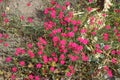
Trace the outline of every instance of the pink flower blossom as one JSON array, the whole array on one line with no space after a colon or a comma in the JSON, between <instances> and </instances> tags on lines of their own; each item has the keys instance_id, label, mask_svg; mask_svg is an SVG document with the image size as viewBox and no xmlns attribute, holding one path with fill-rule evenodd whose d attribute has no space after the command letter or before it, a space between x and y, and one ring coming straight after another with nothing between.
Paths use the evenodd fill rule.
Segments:
<instances>
[{"instance_id":1,"label":"pink flower blossom","mask_svg":"<svg viewBox=\"0 0 120 80\"><path fill-rule=\"evenodd\" d=\"M66 72L66 76L69 77L72 75L70 72Z\"/></svg>"},{"instance_id":2,"label":"pink flower blossom","mask_svg":"<svg viewBox=\"0 0 120 80\"><path fill-rule=\"evenodd\" d=\"M81 23L80 19L79 21L78 19L77 24L80 25Z\"/></svg>"},{"instance_id":3,"label":"pink flower blossom","mask_svg":"<svg viewBox=\"0 0 120 80\"><path fill-rule=\"evenodd\" d=\"M31 3L29 1L26 5L29 7L30 5L31 7Z\"/></svg>"},{"instance_id":4,"label":"pink flower blossom","mask_svg":"<svg viewBox=\"0 0 120 80\"><path fill-rule=\"evenodd\" d=\"M13 73L11 76L11 80L15 80L15 75Z\"/></svg>"},{"instance_id":5,"label":"pink flower blossom","mask_svg":"<svg viewBox=\"0 0 120 80\"><path fill-rule=\"evenodd\" d=\"M73 70L73 66L71 65L70 65L67 67L71 70Z\"/></svg>"},{"instance_id":6,"label":"pink flower blossom","mask_svg":"<svg viewBox=\"0 0 120 80\"><path fill-rule=\"evenodd\" d=\"M67 6L71 5L70 4L70 2L66 1L65 4Z\"/></svg>"},{"instance_id":7,"label":"pink flower blossom","mask_svg":"<svg viewBox=\"0 0 120 80\"><path fill-rule=\"evenodd\" d=\"M9 21L8 18L5 18L4 21L6 23L10 22Z\"/></svg>"},{"instance_id":8,"label":"pink flower blossom","mask_svg":"<svg viewBox=\"0 0 120 80\"><path fill-rule=\"evenodd\" d=\"M99 20L97 23L98 25L102 25L102 21Z\"/></svg>"},{"instance_id":9,"label":"pink flower blossom","mask_svg":"<svg viewBox=\"0 0 120 80\"><path fill-rule=\"evenodd\" d=\"M47 7L46 9L45 7L44 12L45 15L48 14L49 11Z\"/></svg>"},{"instance_id":10,"label":"pink flower blossom","mask_svg":"<svg viewBox=\"0 0 120 80\"><path fill-rule=\"evenodd\" d=\"M60 39L56 36L55 35L52 39L53 42L58 42L59 40Z\"/></svg>"},{"instance_id":11,"label":"pink flower blossom","mask_svg":"<svg viewBox=\"0 0 120 80\"><path fill-rule=\"evenodd\" d=\"M3 34L3 36L5 39L9 38L9 35L7 34Z\"/></svg>"},{"instance_id":12,"label":"pink flower blossom","mask_svg":"<svg viewBox=\"0 0 120 80\"><path fill-rule=\"evenodd\" d=\"M120 50L117 50L116 52L119 56L120 54Z\"/></svg>"},{"instance_id":13,"label":"pink flower blossom","mask_svg":"<svg viewBox=\"0 0 120 80\"><path fill-rule=\"evenodd\" d=\"M108 34L106 33L103 34L103 39L104 41L108 41Z\"/></svg>"},{"instance_id":14,"label":"pink flower blossom","mask_svg":"<svg viewBox=\"0 0 120 80\"><path fill-rule=\"evenodd\" d=\"M64 20L69 23L70 23L71 19L68 17L64 17Z\"/></svg>"},{"instance_id":15,"label":"pink flower blossom","mask_svg":"<svg viewBox=\"0 0 120 80\"><path fill-rule=\"evenodd\" d=\"M8 62L10 62L12 58L10 57L6 57L5 61Z\"/></svg>"},{"instance_id":16,"label":"pink flower blossom","mask_svg":"<svg viewBox=\"0 0 120 80\"><path fill-rule=\"evenodd\" d=\"M85 55L85 53L81 53L82 55L82 60L84 61L88 61L88 56Z\"/></svg>"},{"instance_id":17,"label":"pink flower blossom","mask_svg":"<svg viewBox=\"0 0 120 80\"><path fill-rule=\"evenodd\" d=\"M52 63L53 59L51 57L48 59L50 63L51 61Z\"/></svg>"},{"instance_id":18,"label":"pink flower blossom","mask_svg":"<svg viewBox=\"0 0 120 80\"><path fill-rule=\"evenodd\" d=\"M67 37L67 35L68 34L64 33L59 34L63 37Z\"/></svg>"},{"instance_id":19,"label":"pink flower blossom","mask_svg":"<svg viewBox=\"0 0 120 80\"><path fill-rule=\"evenodd\" d=\"M28 43L27 46L28 48L32 48L32 43Z\"/></svg>"},{"instance_id":20,"label":"pink flower blossom","mask_svg":"<svg viewBox=\"0 0 120 80\"><path fill-rule=\"evenodd\" d=\"M106 13L103 13L102 16L105 17L107 16Z\"/></svg>"},{"instance_id":21,"label":"pink flower blossom","mask_svg":"<svg viewBox=\"0 0 120 80\"><path fill-rule=\"evenodd\" d=\"M104 50L107 50L111 47L109 45L105 45L104 48Z\"/></svg>"},{"instance_id":22,"label":"pink flower blossom","mask_svg":"<svg viewBox=\"0 0 120 80\"><path fill-rule=\"evenodd\" d=\"M95 44L95 48L100 48L100 45L99 44Z\"/></svg>"},{"instance_id":23,"label":"pink flower blossom","mask_svg":"<svg viewBox=\"0 0 120 80\"><path fill-rule=\"evenodd\" d=\"M0 0L0 2L1 4L3 0Z\"/></svg>"},{"instance_id":24,"label":"pink flower blossom","mask_svg":"<svg viewBox=\"0 0 120 80\"><path fill-rule=\"evenodd\" d=\"M6 16L5 12L3 12L1 16L4 17Z\"/></svg>"},{"instance_id":25,"label":"pink flower blossom","mask_svg":"<svg viewBox=\"0 0 120 80\"><path fill-rule=\"evenodd\" d=\"M108 31L111 27L110 25L106 25L105 27Z\"/></svg>"},{"instance_id":26,"label":"pink flower blossom","mask_svg":"<svg viewBox=\"0 0 120 80\"><path fill-rule=\"evenodd\" d=\"M110 78L113 76L112 73L112 71L110 70L108 70L107 73Z\"/></svg>"},{"instance_id":27,"label":"pink flower blossom","mask_svg":"<svg viewBox=\"0 0 120 80\"><path fill-rule=\"evenodd\" d=\"M60 4L55 4L57 5L54 7L59 8L62 6Z\"/></svg>"},{"instance_id":28,"label":"pink flower blossom","mask_svg":"<svg viewBox=\"0 0 120 80\"><path fill-rule=\"evenodd\" d=\"M47 44L46 40L41 37L38 38L38 39L41 44L46 45Z\"/></svg>"},{"instance_id":29,"label":"pink flower blossom","mask_svg":"<svg viewBox=\"0 0 120 80\"><path fill-rule=\"evenodd\" d=\"M20 61L19 64L20 66L24 66L25 64L25 62L24 61Z\"/></svg>"},{"instance_id":30,"label":"pink flower blossom","mask_svg":"<svg viewBox=\"0 0 120 80\"><path fill-rule=\"evenodd\" d=\"M8 47L10 45L6 42L2 45L4 45L4 47Z\"/></svg>"},{"instance_id":31,"label":"pink flower blossom","mask_svg":"<svg viewBox=\"0 0 120 80\"><path fill-rule=\"evenodd\" d=\"M88 31L84 28L80 30L80 33L83 34L87 32Z\"/></svg>"},{"instance_id":32,"label":"pink flower blossom","mask_svg":"<svg viewBox=\"0 0 120 80\"><path fill-rule=\"evenodd\" d=\"M66 10L66 6L62 6L61 8L63 11Z\"/></svg>"},{"instance_id":33,"label":"pink flower blossom","mask_svg":"<svg viewBox=\"0 0 120 80\"><path fill-rule=\"evenodd\" d=\"M88 7L87 10L89 12L91 12L92 8L90 7Z\"/></svg>"},{"instance_id":34,"label":"pink flower blossom","mask_svg":"<svg viewBox=\"0 0 120 80\"><path fill-rule=\"evenodd\" d=\"M101 54L102 52L102 50L101 50L97 48L96 48L95 52L96 50L96 52Z\"/></svg>"},{"instance_id":35,"label":"pink flower blossom","mask_svg":"<svg viewBox=\"0 0 120 80\"><path fill-rule=\"evenodd\" d=\"M71 20L72 25L76 25L77 23L77 21L75 20Z\"/></svg>"},{"instance_id":36,"label":"pink flower blossom","mask_svg":"<svg viewBox=\"0 0 120 80\"><path fill-rule=\"evenodd\" d=\"M33 80L34 78L35 77L31 74L27 76L30 78L28 79Z\"/></svg>"},{"instance_id":37,"label":"pink flower blossom","mask_svg":"<svg viewBox=\"0 0 120 80\"><path fill-rule=\"evenodd\" d=\"M88 0L89 3L92 3L94 1L92 0Z\"/></svg>"},{"instance_id":38,"label":"pink flower blossom","mask_svg":"<svg viewBox=\"0 0 120 80\"><path fill-rule=\"evenodd\" d=\"M60 62L61 65L64 65L65 63L64 59L63 61L62 59Z\"/></svg>"},{"instance_id":39,"label":"pink flower blossom","mask_svg":"<svg viewBox=\"0 0 120 80\"><path fill-rule=\"evenodd\" d=\"M116 58L112 58L111 61L112 63L116 64L117 62Z\"/></svg>"},{"instance_id":40,"label":"pink flower blossom","mask_svg":"<svg viewBox=\"0 0 120 80\"><path fill-rule=\"evenodd\" d=\"M88 24L93 25L95 21L95 17L93 16L91 17L90 18L90 23Z\"/></svg>"},{"instance_id":41,"label":"pink flower blossom","mask_svg":"<svg viewBox=\"0 0 120 80\"><path fill-rule=\"evenodd\" d=\"M63 28L59 28L55 31L57 31L57 33L61 33L62 29Z\"/></svg>"},{"instance_id":42,"label":"pink flower blossom","mask_svg":"<svg viewBox=\"0 0 120 80\"><path fill-rule=\"evenodd\" d=\"M24 20L24 16L20 16L20 20Z\"/></svg>"},{"instance_id":43,"label":"pink flower blossom","mask_svg":"<svg viewBox=\"0 0 120 80\"><path fill-rule=\"evenodd\" d=\"M20 54L22 49L21 48L17 48L16 47L15 52L18 56L19 52Z\"/></svg>"},{"instance_id":44,"label":"pink flower blossom","mask_svg":"<svg viewBox=\"0 0 120 80\"><path fill-rule=\"evenodd\" d=\"M56 63L58 60L58 58L57 57L53 57L53 59Z\"/></svg>"},{"instance_id":45,"label":"pink flower blossom","mask_svg":"<svg viewBox=\"0 0 120 80\"><path fill-rule=\"evenodd\" d=\"M73 62L77 60L78 58L78 56L71 56L73 55L69 56L71 61Z\"/></svg>"},{"instance_id":46,"label":"pink flower blossom","mask_svg":"<svg viewBox=\"0 0 120 80\"><path fill-rule=\"evenodd\" d=\"M82 43L85 45L88 44L88 40L86 39L84 39Z\"/></svg>"},{"instance_id":47,"label":"pink flower blossom","mask_svg":"<svg viewBox=\"0 0 120 80\"><path fill-rule=\"evenodd\" d=\"M74 37L74 32L69 32L68 31L67 36L71 38Z\"/></svg>"},{"instance_id":48,"label":"pink flower blossom","mask_svg":"<svg viewBox=\"0 0 120 80\"><path fill-rule=\"evenodd\" d=\"M65 59L65 55L63 54L61 54L60 57L60 59L63 59L61 60Z\"/></svg>"},{"instance_id":49,"label":"pink flower blossom","mask_svg":"<svg viewBox=\"0 0 120 80\"><path fill-rule=\"evenodd\" d=\"M54 53L53 51L51 54L52 57L55 57L56 55L55 51Z\"/></svg>"},{"instance_id":50,"label":"pink flower blossom","mask_svg":"<svg viewBox=\"0 0 120 80\"><path fill-rule=\"evenodd\" d=\"M53 9L50 13L51 18L55 19L56 17L56 11L54 10Z\"/></svg>"},{"instance_id":51,"label":"pink flower blossom","mask_svg":"<svg viewBox=\"0 0 120 80\"><path fill-rule=\"evenodd\" d=\"M40 77L39 76L35 76L35 80L40 80Z\"/></svg>"},{"instance_id":52,"label":"pink flower blossom","mask_svg":"<svg viewBox=\"0 0 120 80\"><path fill-rule=\"evenodd\" d=\"M109 70L108 66L104 66L103 68L106 72L107 71Z\"/></svg>"},{"instance_id":53,"label":"pink flower blossom","mask_svg":"<svg viewBox=\"0 0 120 80\"><path fill-rule=\"evenodd\" d=\"M74 26L73 28L73 32L76 32L78 30L78 26Z\"/></svg>"},{"instance_id":54,"label":"pink flower blossom","mask_svg":"<svg viewBox=\"0 0 120 80\"><path fill-rule=\"evenodd\" d=\"M68 17L71 19L73 16L73 12L71 11L69 12L68 13Z\"/></svg>"},{"instance_id":55,"label":"pink flower blossom","mask_svg":"<svg viewBox=\"0 0 120 80\"><path fill-rule=\"evenodd\" d=\"M64 12L60 11L58 17L60 19L64 18L63 17L63 13Z\"/></svg>"},{"instance_id":56,"label":"pink flower blossom","mask_svg":"<svg viewBox=\"0 0 120 80\"><path fill-rule=\"evenodd\" d=\"M59 42L61 46L66 44L66 40L60 40L60 42Z\"/></svg>"},{"instance_id":57,"label":"pink flower blossom","mask_svg":"<svg viewBox=\"0 0 120 80\"><path fill-rule=\"evenodd\" d=\"M42 57L44 64L47 64L48 60L48 57L45 55L42 56Z\"/></svg>"},{"instance_id":58,"label":"pink flower blossom","mask_svg":"<svg viewBox=\"0 0 120 80\"><path fill-rule=\"evenodd\" d=\"M34 54L31 50L28 50L28 56L29 54L30 58L34 58L35 55Z\"/></svg>"},{"instance_id":59,"label":"pink flower blossom","mask_svg":"<svg viewBox=\"0 0 120 80\"><path fill-rule=\"evenodd\" d=\"M83 46L79 45L74 49L77 51L81 51L83 48Z\"/></svg>"},{"instance_id":60,"label":"pink flower blossom","mask_svg":"<svg viewBox=\"0 0 120 80\"><path fill-rule=\"evenodd\" d=\"M95 33L94 31L90 33L94 36L96 35L96 32Z\"/></svg>"},{"instance_id":61,"label":"pink flower blossom","mask_svg":"<svg viewBox=\"0 0 120 80\"><path fill-rule=\"evenodd\" d=\"M27 20L30 24L31 23L33 22L33 19L30 17L28 17Z\"/></svg>"},{"instance_id":62,"label":"pink flower blossom","mask_svg":"<svg viewBox=\"0 0 120 80\"><path fill-rule=\"evenodd\" d=\"M38 56L39 55L43 54L42 50L39 50L38 52Z\"/></svg>"},{"instance_id":63,"label":"pink flower blossom","mask_svg":"<svg viewBox=\"0 0 120 80\"><path fill-rule=\"evenodd\" d=\"M0 43L4 42L2 41L4 40L0 40Z\"/></svg>"},{"instance_id":64,"label":"pink flower blossom","mask_svg":"<svg viewBox=\"0 0 120 80\"><path fill-rule=\"evenodd\" d=\"M17 70L17 68L16 67L12 67L12 72L16 72Z\"/></svg>"},{"instance_id":65,"label":"pink flower blossom","mask_svg":"<svg viewBox=\"0 0 120 80\"><path fill-rule=\"evenodd\" d=\"M53 6L54 5L57 3L53 0L50 0L50 2Z\"/></svg>"},{"instance_id":66,"label":"pink flower blossom","mask_svg":"<svg viewBox=\"0 0 120 80\"><path fill-rule=\"evenodd\" d=\"M42 64L38 63L37 65L36 63L36 68L38 68L38 69L42 67Z\"/></svg>"},{"instance_id":67,"label":"pink flower blossom","mask_svg":"<svg viewBox=\"0 0 120 80\"><path fill-rule=\"evenodd\" d=\"M56 69L54 67L50 67L50 71L52 72Z\"/></svg>"},{"instance_id":68,"label":"pink flower blossom","mask_svg":"<svg viewBox=\"0 0 120 80\"><path fill-rule=\"evenodd\" d=\"M66 30L70 31L72 29L69 27L67 27Z\"/></svg>"},{"instance_id":69,"label":"pink flower blossom","mask_svg":"<svg viewBox=\"0 0 120 80\"><path fill-rule=\"evenodd\" d=\"M116 54L116 51L115 50L111 50L111 54Z\"/></svg>"},{"instance_id":70,"label":"pink flower blossom","mask_svg":"<svg viewBox=\"0 0 120 80\"><path fill-rule=\"evenodd\" d=\"M3 34L0 33L0 38L2 38Z\"/></svg>"}]
</instances>

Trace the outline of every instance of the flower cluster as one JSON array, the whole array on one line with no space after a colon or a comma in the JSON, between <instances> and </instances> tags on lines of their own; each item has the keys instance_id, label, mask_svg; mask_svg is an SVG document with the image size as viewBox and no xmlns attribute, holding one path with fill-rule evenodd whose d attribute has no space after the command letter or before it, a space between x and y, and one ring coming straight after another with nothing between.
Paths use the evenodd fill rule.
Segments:
<instances>
[{"instance_id":1,"label":"flower cluster","mask_svg":"<svg viewBox=\"0 0 120 80\"><path fill-rule=\"evenodd\" d=\"M105 74L107 72L108 77L113 77L113 70L111 66L109 65L115 65L119 62L117 58L119 58L120 54L119 45L116 49L112 48L112 41L110 40L110 36L108 32L102 32L100 35L99 32L98 27L94 28L95 29L88 31L90 30L85 27L81 26L82 24L81 25L82 20L78 19L78 20L74 19L74 12L71 11L66 8L70 6L70 2L66 2L62 5L59 4L53 0L51 0L50 5L50 7L44 9L44 15L45 15L43 28L44 26L44 35L39 37L37 42L26 43L26 46L23 48L19 48L21 47L16 48L14 53L14 57L6 57L5 62L8 63L13 63L12 67L10 67L12 73L11 78L14 79L19 73L19 76L25 74L24 79L35 80L39 80L44 77L45 78L46 77L50 79L57 78L61 78L61 76L67 77L71 77L75 75L79 75L78 76L83 78L84 79L85 77L92 76L92 78L95 73L100 75L100 71ZM119 44L120 40L120 34L117 27L112 28L112 26L108 25L107 25L102 28L105 30L109 30L113 31L113 35L115 36L115 41ZM93 17L90 17L90 25L94 24L95 20L95 17L91 16ZM0 34L0 39L4 37L5 38L7 38L7 35ZM28 17L27 20L30 23L32 23L32 18ZM99 34L99 40L93 41L97 36L97 39ZM25 19L22 15L19 19L23 20ZM102 21L98 21L98 25L102 24ZM92 3L92 0L89 0L90 3ZM30 3L28 3L27 6L30 6ZM101 15L106 16L106 13ZM98 68L101 66L102 64L102 68ZM91 10L91 8L87 10ZM7 46L6 43L5 46ZM2 42L1 40L0 43ZM22 69L23 71L20 70Z\"/></svg>"}]
</instances>

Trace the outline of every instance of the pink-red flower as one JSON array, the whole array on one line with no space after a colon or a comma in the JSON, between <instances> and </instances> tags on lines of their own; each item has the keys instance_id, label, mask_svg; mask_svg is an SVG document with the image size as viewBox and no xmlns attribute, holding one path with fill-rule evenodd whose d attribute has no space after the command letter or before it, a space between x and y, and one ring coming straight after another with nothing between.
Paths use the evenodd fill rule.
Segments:
<instances>
[{"instance_id":1,"label":"pink-red flower","mask_svg":"<svg viewBox=\"0 0 120 80\"><path fill-rule=\"evenodd\" d=\"M10 45L6 42L2 45L4 45L4 47L8 47Z\"/></svg>"},{"instance_id":2,"label":"pink-red flower","mask_svg":"<svg viewBox=\"0 0 120 80\"><path fill-rule=\"evenodd\" d=\"M30 5L31 7L31 3L29 1L26 5L29 7Z\"/></svg>"},{"instance_id":3,"label":"pink-red flower","mask_svg":"<svg viewBox=\"0 0 120 80\"><path fill-rule=\"evenodd\" d=\"M0 0L0 2L1 4L3 0Z\"/></svg>"},{"instance_id":4,"label":"pink-red flower","mask_svg":"<svg viewBox=\"0 0 120 80\"><path fill-rule=\"evenodd\" d=\"M111 61L112 63L116 64L117 63L117 59L116 58L112 58Z\"/></svg>"},{"instance_id":5,"label":"pink-red flower","mask_svg":"<svg viewBox=\"0 0 120 80\"><path fill-rule=\"evenodd\" d=\"M40 77L39 76L35 76L35 80L40 80Z\"/></svg>"},{"instance_id":6,"label":"pink-red flower","mask_svg":"<svg viewBox=\"0 0 120 80\"><path fill-rule=\"evenodd\" d=\"M12 72L17 72L17 68L16 67L12 67Z\"/></svg>"},{"instance_id":7,"label":"pink-red flower","mask_svg":"<svg viewBox=\"0 0 120 80\"><path fill-rule=\"evenodd\" d=\"M24 66L25 64L25 62L24 61L20 61L19 64L20 66Z\"/></svg>"},{"instance_id":8,"label":"pink-red flower","mask_svg":"<svg viewBox=\"0 0 120 80\"><path fill-rule=\"evenodd\" d=\"M47 64L48 63L48 59L47 55L43 55L42 57L44 64Z\"/></svg>"},{"instance_id":9,"label":"pink-red flower","mask_svg":"<svg viewBox=\"0 0 120 80\"><path fill-rule=\"evenodd\" d=\"M107 50L111 47L109 45L105 45L104 48L104 50Z\"/></svg>"},{"instance_id":10,"label":"pink-red flower","mask_svg":"<svg viewBox=\"0 0 120 80\"><path fill-rule=\"evenodd\" d=\"M71 38L74 37L74 32L69 32L68 31L67 36Z\"/></svg>"},{"instance_id":11,"label":"pink-red flower","mask_svg":"<svg viewBox=\"0 0 120 80\"><path fill-rule=\"evenodd\" d=\"M24 20L24 16L20 16L20 20Z\"/></svg>"},{"instance_id":12,"label":"pink-red flower","mask_svg":"<svg viewBox=\"0 0 120 80\"><path fill-rule=\"evenodd\" d=\"M4 18L4 23L8 23L9 21L9 19L8 18Z\"/></svg>"},{"instance_id":13,"label":"pink-red flower","mask_svg":"<svg viewBox=\"0 0 120 80\"><path fill-rule=\"evenodd\" d=\"M11 80L15 80L15 75L13 73L11 76Z\"/></svg>"},{"instance_id":14,"label":"pink-red flower","mask_svg":"<svg viewBox=\"0 0 120 80\"><path fill-rule=\"evenodd\" d=\"M88 0L89 3L92 3L94 1L92 0Z\"/></svg>"},{"instance_id":15,"label":"pink-red flower","mask_svg":"<svg viewBox=\"0 0 120 80\"><path fill-rule=\"evenodd\" d=\"M112 72L111 70L108 70L107 73L110 78L113 77Z\"/></svg>"},{"instance_id":16,"label":"pink-red flower","mask_svg":"<svg viewBox=\"0 0 120 80\"><path fill-rule=\"evenodd\" d=\"M33 80L34 78L35 77L31 74L27 76L30 78L28 79Z\"/></svg>"},{"instance_id":17,"label":"pink-red flower","mask_svg":"<svg viewBox=\"0 0 120 80\"><path fill-rule=\"evenodd\" d=\"M30 24L31 23L33 22L33 19L30 17L28 17L27 20Z\"/></svg>"},{"instance_id":18,"label":"pink-red flower","mask_svg":"<svg viewBox=\"0 0 120 80\"><path fill-rule=\"evenodd\" d=\"M27 46L28 48L32 48L32 43L28 43Z\"/></svg>"},{"instance_id":19,"label":"pink-red flower","mask_svg":"<svg viewBox=\"0 0 120 80\"><path fill-rule=\"evenodd\" d=\"M3 34L0 33L0 38L2 38Z\"/></svg>"},{"instance_id":20,"label":"pink-red flower","mask_svg":"<svg viewBox=\"0 0 120 80\"><path fill-rule=\"evenodd\" d=\"M52 72L56 69L54 67L50 67L50 71Z\"/></svg>"},{"instance_id":21,"label":"pink-red flower","mask_svg":"<svg viewBox=\"0 0 120 80\"><path fill-rule=\"evenodd\" d=\"M64 65L65 63L64 59L63 61L62 59L60 62L61 65Z\"/></svg>"},{"instance_id":22,"label":"pink-red flower","mask_svg":"<svg viewBox=\"0 0 120 80\"><path fill-rule=\"evenodd\" d=\"M66 72L66 76L69 77L72 75L70 72Z\"/></svg>"},{"instance_id":23,"label":"pink-red flower","mask_svg":"<svg viewBox=\"0 0 120 80\"><path fill-rule=\"evenodd\" d=\"M31 50L28 50L28 56L29 54L30 58L34 58L35 55L34 54Z\"/></svg>"},{"instance_id":24,"label":"pink-red flower","mask_svg":"<svg viewBox=\"0 0 120 80\"><path fill-rule=\"evenodd\" d=\"M106 25L105 27L108 31L111 27L110 25Z\"/></svg>"},{"instance_id":25,"label":"pink-red flower","mask_svg":"<svg viewBox=\"0 0 120 80\"><path fill-rule=\"evenodd\" d=\"M40 63L36 64L36 68L38 68L38 69L42 67L42 65L43 64Z\"/></svg>"},{"instance_id":26,"label":"pink-red flower","mask_svg":"<svg viewBox=\"0 0 120 80\"><path fill-rule=\"evenodd\" d=\"M9 56L7 57L6 57L5 61L8 62L10 62L12 58Z\"/></svg>"},{"instance_id":27,"label":"pink-red flower","mask_svg":"<svg viewBox=\"0 0 120 80\"><path fill-rule=\"evenodd\" d=\"M50 13L51 18L55 19L56 17L56 11L54 10L53 9Z\"/></svg>"},{"instance_id":28,"label":"pink-red flower","mask_svg":"<svg viewBox=\"0 0 120 80\"><path fill-rule=\"evenodd\" d=\"M1 16L4 17L6 16L5 12L3 12Z\"/></svg>"}]
</instances>

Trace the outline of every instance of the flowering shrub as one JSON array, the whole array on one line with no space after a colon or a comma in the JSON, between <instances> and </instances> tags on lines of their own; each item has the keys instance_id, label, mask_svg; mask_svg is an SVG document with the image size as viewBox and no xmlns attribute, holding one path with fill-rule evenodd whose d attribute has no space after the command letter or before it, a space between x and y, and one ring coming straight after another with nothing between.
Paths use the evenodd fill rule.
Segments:
<instances>
[{"instance_id":1,"label":"flowering shrub","mask_svg":"<svg viewBox=\"0 0 120 80\"><path fill-rule=\"evenodd\" d=\"M39 37L38 36L37 42L28 42L24 48L19 47L15 49L14 55L6 57L5 61L6 63L5 65L8 67L11 72L10 76L12 80L13 80L17 77L22 77L22 79L27 80L36 80L47 79L51 80L68 79L72 79L76 80L77 79L90 80L94 78L96 78L100 80L103 79L106 73L108 77L112 78L112 77L120 74L120 45L120 34L117 26L112 26L109 24L106 25L99 30L99 25L102 24L99 20L98 22L98 26L91 29L91 27L89 30L89 26L95 23L94 18L95 17L91 17L89 23L85 22L86 25L87 23L87 27L83 27L85 26L80 19L76 20L73 11L66 9L70 6L70 2L66 2L62 5L61 5L56 2L52 0L51 0L51 4L50 7L44 9L44 13L45 17L44 22L44 35ZM27 18L28 22L32 24L32 20L31 18ZM89 10L84 11L89 13L91 11L89 8ZM8 22L7 18L3 21ZM90 3L92 3L92 0L89 0ZM30 6L30 3L28 3L27 6ZM20 19L23 19L22 15Z\"/></svg>"}]
</instances>

